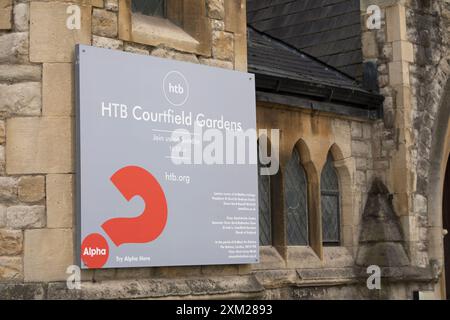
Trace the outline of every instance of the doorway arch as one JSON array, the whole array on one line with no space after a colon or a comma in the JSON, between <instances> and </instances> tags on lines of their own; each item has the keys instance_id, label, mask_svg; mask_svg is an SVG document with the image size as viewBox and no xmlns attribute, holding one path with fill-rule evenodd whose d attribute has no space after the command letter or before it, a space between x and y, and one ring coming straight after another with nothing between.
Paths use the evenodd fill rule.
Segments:
<instances>
[{"instance_id":1,"label":"doorway arch","mask_svg":"<svg viewBox=\"0 0 450 320\"><path fill-rule=\"evenodd\" d=\"M444 185L450 150L450 79L446 85L439 109L436 118L433 130L433 137L431 149L430 162L429 181L427 189L428 207L428 216L429 230L428 234L429 252L429 257L430 261L435 261L438 266L443 268L440 280L435 289L436 297L444 298L450 294L450 288L446 291L446 284L445 277L450 278L450 270L445 273L444 237L443 238L444 190ZM450 238L450 234L446 237Z\"/></svg>"}]
</instances>

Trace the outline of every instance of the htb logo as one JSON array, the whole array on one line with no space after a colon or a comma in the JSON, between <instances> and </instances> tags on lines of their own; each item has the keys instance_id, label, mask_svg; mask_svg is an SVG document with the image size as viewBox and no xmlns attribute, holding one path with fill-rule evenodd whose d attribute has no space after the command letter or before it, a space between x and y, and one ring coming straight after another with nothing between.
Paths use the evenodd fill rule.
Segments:
<instances>
[{"instance_id":1,"label":"htb logo","mask_svg":"<svg viewBox=\"0 0 450 320\"><path fill-rule=\"evenodd\" d=\"M185 77L181 72L177 71L171 71L164 77L163 84L163 89L164 95L166 99L171 105L176 106L181 106L185 104L189 97L189 85Z\"/></svg>"},{"instance_id":2,"label":"htb logo","mask_svg":"<svg viewBox=\"0 0 450 320\"><path fill-rule=\"evenodd\" d=\"M169 83L169 92L172 93L178 94L180 95L184 93L184 89L182 85L181 84L177 84L175 85L171 83Z\"/></svg>"}]
</instances>

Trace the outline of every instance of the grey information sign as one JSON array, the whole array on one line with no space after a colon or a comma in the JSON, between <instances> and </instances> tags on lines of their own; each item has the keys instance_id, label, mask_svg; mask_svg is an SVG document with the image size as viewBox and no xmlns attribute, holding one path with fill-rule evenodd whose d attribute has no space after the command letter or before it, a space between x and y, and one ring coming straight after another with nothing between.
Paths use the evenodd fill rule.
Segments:
<instances>
[{"instance_id":1,"label":"grey information sign","mask_svg":"<svg viewBox=\"0 0 450 320\"><path fill-rule=\"evenodd\" d=\"M127 267L256 263L259 259L258 246L258 213L256 147L256 116L254 78L251 74L124 52L79 45L76 49L77 125L77 242L79 262L83 268L116 268Z\"/></svg>"}]
</instances>

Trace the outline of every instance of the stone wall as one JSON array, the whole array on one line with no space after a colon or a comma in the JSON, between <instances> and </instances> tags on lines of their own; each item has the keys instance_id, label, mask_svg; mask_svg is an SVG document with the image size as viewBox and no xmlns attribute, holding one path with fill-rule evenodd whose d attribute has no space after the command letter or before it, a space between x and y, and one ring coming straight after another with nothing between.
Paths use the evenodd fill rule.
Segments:
<instances>
[{"instance_id":1,"label":"stone wall","mask_svg":"<svg viewBox=\"0 0 450 320\"><path fill-rule=\"evenodd\" d=\"M434 264L437 257L435 253L431 254L430 241L441 247L432 249L437 252L442 264L442 211L429 209L429 200L436 195L429 194L430 184L438 184L443 182L438 180L430 181L431 153L435 138L447 123L448 119L440 119L436 116L443 102L444 90L449 78L449 17L450 2L446 0L433 1L423 0L406 0L402 1L380 0L378 1L361 1L362 18L364 22L368 18L365 10L369 4L376 4L380 6L382 14L382 28L378 30L365 30L363 38L363 50L366 61L373 61L377 63L379 75L378 80L380 91L386 98L384 106L384 118L373 125L373 150L375 163L383 162L382 166L378 165L377 175L386 177L389 189L393 194L395 208L401 219L403 228L408 242L408 249L412 264L421 268ZM441 195L437 201L442 201Z\"/></svg>"},{"instance_id":2,"label":"stone wall","mask_svg":"<svg viewBox=\"0 0 450 320\"><path fill-rule=\"evenodd\" d=\"M166 45L154 46L120 40L118 19L120 0L46 1L0 0L0 278L2 297L15 284L32 295L41 296L41 285L35 286L32 282L66 281L66 267L74 263L74 204L74 139L73 135L74 113L73 52L76 43L89 44L100 47L109 48L231 69L246 69L245 12L245 1L208 0L204 2L204 11L211 27L210 38L211 50L205 54L195 54L175 50ZM105 270L96 272L88 271L83 274L83 279L98 281L109 279L146 278L153 274L164 276L237 274L246 272L244 267L232 266L228 267L202 267ZM80 30L67 28L66 23L70 15L67 11L71 4L79 5L81 16Z\"/></svg>"},{"instance_id":3,"label":"stone wall","mask_svg":"<svg viewBox=\"0 0 450 320\"><path fill-rule=\"evenodd\" d=\"M335 118L325 114L303 116L305 123L330 130L326 141L338 141L350 181L341 190L345 196L347 225L343 229L345 244L342 248L325 248L319 256L301 250L293 250L283 257L272 248L262 248L262 263L252 267L247 265L175 267L94 270L82 271L83 290L66 290L66 268L74 263L74 112L73 51L75 43L91 44L95 46L237 70L246 70L245 0L204 0L205 19L208 23L210 50L206 52L176 50L168 43L152 45L125 40L121 33L120 16L122 0L49 1L0 0L0 298L163 298L167 297L298 298L411 298L413 289L429 289L430 278L427 249L427 196L426 191L430 132L446 79L448 60L444 59L447 41L442 35L448 26L449 1L411 1L405 6L392 1L383 1L383 29L376 31L363 30L364 58L378 63L380 91L385 95L384 119L374 123L364 120ZM375 177L381 178L394 195L394 205L407 237L410 258L419 269L386 270L386 284L381 291L371 292L365 287L366 273L353 262L357 252L361 218L370 185ZM66 28L67 6L78 3L81 10L81 29ZM311 144L324 162L331 144L321 146L319 135L311 130Z\"/></svg>"}]
</instances>

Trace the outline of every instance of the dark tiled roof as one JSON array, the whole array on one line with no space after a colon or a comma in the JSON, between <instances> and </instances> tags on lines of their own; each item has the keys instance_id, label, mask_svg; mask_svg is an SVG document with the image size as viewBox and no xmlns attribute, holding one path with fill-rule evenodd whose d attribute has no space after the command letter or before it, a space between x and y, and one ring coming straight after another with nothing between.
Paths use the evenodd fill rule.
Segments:
<instances>
[{"instance_id":1,"label":"dark tiled roof","mask_svg":"<svg viewBox=\"0 0 450 320\"><path fill-rule=\"evenodd\" d=\"M249 27L248 30L248 49L249 71L256 73L275 75L282 77L314 82L327 85L346 87L354 89L361 89L357 81L312 57L303 53L296 49Z\"/></svg>"},{"instance_id":2,"label":"dark tiled roof","mask_svg":"<svg viewBox=\"0 0 450 320\"><path fill-rule=\"evenodd\" d=\"M247 0L247 15L248 23L256 29L283 41L352 76L358 78L362 78L362 62L360 8L359 0Z\"/></svg>"},{"instance_id":3,"label":"dark tiled roof","mask_svg":"<svg viewBox=\"0 0 450 320\"><path fill-rule=\"evenodd\" d=\"M336 69L314 58L283 42L256 30L248 25L248 66L249 72L255 73L257 90L277 92L290 95L307 96L321 100L333 101L339 103L345 103L368 108L378 106L382 101L382 97L375 93L371 93L363 88L359 82Z\"/></svg>"}]
</instances>

